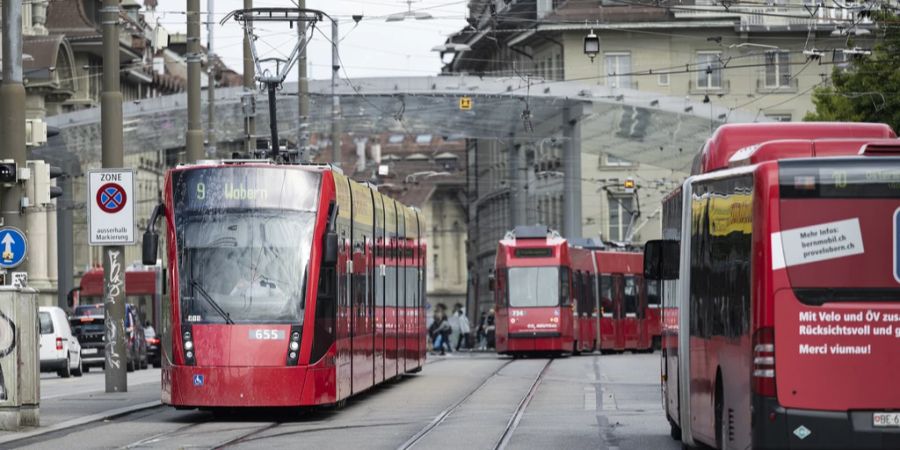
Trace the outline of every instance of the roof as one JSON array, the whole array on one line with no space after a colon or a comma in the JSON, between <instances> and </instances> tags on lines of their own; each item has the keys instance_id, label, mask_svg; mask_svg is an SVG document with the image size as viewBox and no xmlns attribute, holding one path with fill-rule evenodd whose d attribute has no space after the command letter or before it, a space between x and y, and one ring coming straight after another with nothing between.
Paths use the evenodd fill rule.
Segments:
<instances>
[{"instance_id":1,"label":"roof","mask_svg":"<svg viewBox=\"0 0 900 450\"><path fill-rule=\"evenodd\" d=\"M31 58L24 58L23 65L23 71L29 87L44 84L58 84L61 78L68 81L65 86L71 86L72 73L61 74L56 71L66 69L70 71L74 62L71 50L62 34L52 34L45 36L24 36L23 43L23 54L27 54ZM61 52L68 61L59 61L59 56Z\"/></svg>"},{"instance_id":2,"label":"roof","mask_svg":"<svg viewBox=\"0 0 900 450\"><path fill-rule=\"evenodd\" d=\"M86 38L100 38L102 35L98 27L88 15L85 10L83 0L50 0L47 11L47 28L56 33L65 34L69 39ZM99 3L97 6L99 12Z\"/></svg>"}]
</instances>

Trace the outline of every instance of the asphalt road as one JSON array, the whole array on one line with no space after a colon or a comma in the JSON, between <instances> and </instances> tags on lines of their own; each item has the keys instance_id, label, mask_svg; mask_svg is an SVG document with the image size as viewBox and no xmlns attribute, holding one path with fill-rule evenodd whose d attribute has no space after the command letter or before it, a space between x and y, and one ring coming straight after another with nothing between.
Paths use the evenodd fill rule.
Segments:
<instances>
[{"instance_id":1,"label":"asphalt road","mask_svg":"<svg viewBox=\"0 0 900 450\"><path fill-rule=\"evenodd\" d=\"M164 406L16 443L17 448L41 449L78 448L275 448L458 449L549 449L553 448L648 449L680 448L668 435L668 426L661 411L658 381L658 354L591 355L553 359L512 359L481 353L452 355L432 362L419 374L374 389L352 400L342 409L320 409L295 413L282 410L255 412L238 416L195 411L178 411ZM93 386L78 387L80 383L102 383L102 377L93 376L68 384L65 388L90 390ZM61 383L47 378L45 392L63 388Z\"/></svg>"}]
</instances>

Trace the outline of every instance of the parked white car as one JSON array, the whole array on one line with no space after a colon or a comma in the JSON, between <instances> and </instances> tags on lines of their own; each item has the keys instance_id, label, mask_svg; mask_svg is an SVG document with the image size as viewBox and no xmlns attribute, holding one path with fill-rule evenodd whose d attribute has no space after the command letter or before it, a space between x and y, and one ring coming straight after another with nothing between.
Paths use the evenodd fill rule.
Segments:
<instances>
[{"instance_id":1,"label":"parked white car","mask_svg":"<svg viewBox=\"0 0 900 450\"><path fill-rule=\"evenodd\" d=\"M39 307L40 353L40 368L42 372L56 371L60 377L67 378L73 374L77 377L82 375L81 348L79 342L73 335L65 312L60 307Z\"/></svg>"}]
</instances>

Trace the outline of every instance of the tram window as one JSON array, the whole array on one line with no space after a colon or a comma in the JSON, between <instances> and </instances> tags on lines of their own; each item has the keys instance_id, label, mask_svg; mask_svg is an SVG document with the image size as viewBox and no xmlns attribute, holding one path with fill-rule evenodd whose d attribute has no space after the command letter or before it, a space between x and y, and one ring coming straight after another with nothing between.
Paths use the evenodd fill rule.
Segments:
<instances>
[{"instance_id":1,"label":"tram window","mask_svg":"<svg viewBox=\"0 0 900 450\"><path fill-rule=\"evenodd\" d=\"M613 296L612 277L609 275L600 275L600 302L603 312L610 313L614 312L613 301Z\"/></svg>"},{"instance_id":2,"label":"tram window","mask_svg":"<svg viewBox=\"0 0 900 450\"><path fill-rule=\"evenodd\" d=\"M647 297L647 301L648 305L657 305L657 306L661 304L660 287L660 280L646 280Z\"/></svg>"},{"instance_id":3,"label":"tram window","mask_svg":"<svg viewBox=\"0 0 900 450\"><path fill-rule=\"evenodd\" d=\"M567 267L563 267L560 271L560 304L564 306L569 305L570 301L570 291L571 289L569 280L570 276L570 271Z\"/></svg>"},{"instance_id":4,"label":"tram window","mask_svg":"<svg viewBox=\"0 0 900 450\"><path fill-rule=\"evenodd\" d=\"M638 306L639 300L636 278L633 276L624 276L624 298L625 314L638 314L639 310Z\"/></svg>"},{"instance_id":5,"label":"tram window","mask_svg":"<svg viewBox=\"0 0 900 450\"><path fill-rule=\"evenodd\" d=\"M509 306L514 307L549 307L559 305L560 277L558 267L515 267L508 269L508 277L506 281L506 292L508 292Z\"/></svg>"}]
</instances>

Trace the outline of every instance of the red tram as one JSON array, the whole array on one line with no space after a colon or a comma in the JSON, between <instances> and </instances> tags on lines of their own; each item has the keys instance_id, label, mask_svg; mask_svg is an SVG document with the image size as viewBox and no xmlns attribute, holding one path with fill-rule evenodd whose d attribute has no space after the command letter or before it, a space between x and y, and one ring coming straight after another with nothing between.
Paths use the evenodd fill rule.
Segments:
<instances>
[{"instance_id":1,"label":"red tram","mask_svg":"<svg viewBox=\"0 0 900 450\"><path fill-rule=\"evenodd\" d=\"M571 296L569 248L566 241L556 232L541 226L518 226L499 242L493 282L495 296L496 350L501 354L544 353L571 353L575 351L575 318Z\"/></svg>"},{"instance_id":2,"label":"red tram","mask_svg":"<svg viewBox=\"0 0 900 450\"><path fill-rule=\"evenodd\" d=\"M519 226L499 242L493 281L497 330L496 347L499 354L570 353L592 352L598 349L643 351L651 348L650 326L644 312L647 304L642 272L643 256L640 252L606 250L579 242L576 246L548 228L539 226Z\"/></svg>"},{"instance_id":3,"label":"red tram","mask_svg":"<svg viewBox=\"0 0 900 450\"><path fill-rule=\"evenodd\" d=\"M642 272L643 266L643 253L627 251L595 251L594 255L598 277L601 309L600 332L600 349L605 352L630 350L635 351L643 351L651 349L651 319L647 315L647 294Z\"/></svg>"},{"instance_id":4,"label":"red tram","mask_svg":"<svg viewBox=\"0 0 900 450\"><path fill-rule=\"evenodd\" d=\"M425 357L424 288L425 247L421 238L424 226L418 212L351 180L329 166L279 165L256 161L213 163L180 167L167 172L164 204L157 206L144 237L144 261L156 260L158 238L155 227L157 218L164 215L171 299L163 306L162 403L184 408L300 406L338 403L385 380L421 370Z\"/></svg>"}]
</instances>

